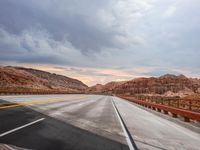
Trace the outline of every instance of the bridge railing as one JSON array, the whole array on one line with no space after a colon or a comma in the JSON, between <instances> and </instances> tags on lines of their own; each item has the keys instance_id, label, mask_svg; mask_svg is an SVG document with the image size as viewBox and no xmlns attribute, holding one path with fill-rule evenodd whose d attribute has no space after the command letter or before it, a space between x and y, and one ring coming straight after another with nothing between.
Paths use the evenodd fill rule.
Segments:
<instances>
[{"instance_id":1,"label":"bridge railing","mask_svg":"<svg viewBox=\"0 0 200 150\"><path fill-rule=\"evenodd\" d=\"M136 100L141 100L150 102L154 103L159 104L170 106L182 109L191 110L191 111L200 112L200 99L194 98L196 99L192 99L184 98L185 99L178 97L169 97L155 96L139 95L135 95L134 98L138 99ZM127 94L126 96L128 96Z\"/></svg>"},{"instance_id":2,"label":"bridge railing","mask_svg":"<svg viewBox=\"0 0 200 150\"><path fill-rule=\"evenodd\" d=\"M190 119L198 121L200 121L200 113L198 112L196 112L188 110L177 108L161 104L154 103L146 101L140 100L135 99L137 98L126 96L117 96L119 97L130 101L143 106L157 111L160 112L164 112L162 113L167 114L171 113L172 117L176 117L180 116L184 118L184 121L189 122L190 120Z\"/></svg>"}]
</instances>

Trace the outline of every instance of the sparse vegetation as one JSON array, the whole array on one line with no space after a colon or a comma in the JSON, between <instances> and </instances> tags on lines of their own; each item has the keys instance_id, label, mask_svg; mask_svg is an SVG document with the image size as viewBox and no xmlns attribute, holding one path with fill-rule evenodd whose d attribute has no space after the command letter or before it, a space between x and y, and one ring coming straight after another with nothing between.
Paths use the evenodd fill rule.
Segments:
<instances>
[{"instance_id":1,"label":"sparse vegetation","mask_svg":"<svg viewBox=\"0 0 200 150\"><path fill-rule=\"evenodd\" d=\"M43 71L31 69L15 67L0 67L0 93L29 93L34 94L41 93L39 94L47 93L45 94L52 93L83 93L87 86L80 81L78 80L59 75L53 74Z\"/></svg>"}]
</instances>

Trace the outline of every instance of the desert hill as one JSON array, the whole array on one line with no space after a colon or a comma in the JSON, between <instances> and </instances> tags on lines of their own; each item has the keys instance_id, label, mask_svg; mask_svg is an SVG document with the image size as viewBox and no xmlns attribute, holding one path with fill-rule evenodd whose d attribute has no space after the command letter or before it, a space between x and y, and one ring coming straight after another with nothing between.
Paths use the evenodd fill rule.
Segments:
<instances>
[{"instance_id":1,"label":"desert hill","mask_svg":"<svg viewBox=\"0 0 200 150\"><path fill-rule=\"evenodd\" d=\"M158 77L154 77L146 78L142 77L127 81L114 82L110 82L104 85L98 84L94 86L89 87L80 81L72 78L43 71L29 68L16 67L6 66L7 67L0 66L0 93L78 93L101 94L105 94L128 95L135 95L158 96L164 96L168 97L173 96L183 97L200 93L200 79L194 78L189 78L183 75L177 75L179 76L168 74Z\"/></svg>"},{"instance_id":2,"label":"desert hill","mask_svg":"<svg viewBox=\"0 0 200 150\"><path fill-rule=\"evenodd\" d=\"M176 75L167 74L159 77L141 78L137 78L129 81L119 82L111 82L107 84L103 85L98 85L88 88L87 91L91 93L105 93L112 94L131 95L135 95L139 94L148 95L154 95L173 96L177 96L182 97L193 94L198 93L200 93L200 79L192 78L188 78L184 75L180 75L176 76Z\"/></svg>"},{"instance_id":3,"label":"desert hill","mask_svg":"<svg viewBox=\"0 0 200 150\"><path fill-rule=\"evenodd\" d=\"M67 77L60 75L54 74L47 72L44 71L27 68L17 67L5 66L7 67L0 66L0 93L51 93L83 93L84 91L87 87L87 85L83 84L81 81Z\"/></svg>"},{"instance_id":4,"label":"desert hill","mask_svg":"<svg viewBox=\"0 0 200 150\"><path fill-rule=\"evenodd\" d=\"M86 93L92 93L97 94L101 93L101 94L103 93L108 94L112 94L116 87L126 82L124 81L116 82L112 81L114 82L110 82L104 85L100 84L96 84L95 86L90 87L86 89Z\"/></svg>"}]
</instances>

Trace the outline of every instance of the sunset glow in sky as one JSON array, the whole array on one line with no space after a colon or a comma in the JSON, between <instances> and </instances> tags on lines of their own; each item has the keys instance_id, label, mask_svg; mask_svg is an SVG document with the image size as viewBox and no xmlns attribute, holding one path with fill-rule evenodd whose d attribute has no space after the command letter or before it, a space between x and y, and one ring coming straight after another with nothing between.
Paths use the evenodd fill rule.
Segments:
<instances>
[{"instance_id":1,"label":"sunset glow in sky","mask_svg":"<svg viewBox=\"0 0 200 150\"><path fill-rule=\"evenodd\" d=\"M200 77L200 8L200 0L91 0L14 0L0 0L0 65L10 65L30 67L60 74L79 79L88 85L93 85L97 83L105 83L111 81L116 81L127 80L142 76L159 76L166 73L181 74L192 77Z\"/></svg>"}]
</instances>

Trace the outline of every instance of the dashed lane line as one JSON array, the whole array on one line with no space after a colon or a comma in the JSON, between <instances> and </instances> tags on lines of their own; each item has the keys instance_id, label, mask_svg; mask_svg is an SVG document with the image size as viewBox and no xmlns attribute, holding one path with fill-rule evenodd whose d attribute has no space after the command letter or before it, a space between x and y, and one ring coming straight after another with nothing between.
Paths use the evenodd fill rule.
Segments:
<instances>
[{"instance_id":1,"label":"dashed lane line","mask_svg":"<svg viewBox=\"0 0 200 150\"><path fill-rule=\"evenodd\" d=\"M2 137L12 133L19 130L32 125L39 122L43 121L45 118L42 118L37 120L24 125L13 129L6 132L0 134L0 137Z\"/></svg>"}]
</instances>

